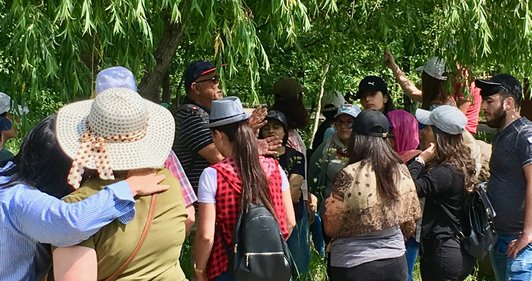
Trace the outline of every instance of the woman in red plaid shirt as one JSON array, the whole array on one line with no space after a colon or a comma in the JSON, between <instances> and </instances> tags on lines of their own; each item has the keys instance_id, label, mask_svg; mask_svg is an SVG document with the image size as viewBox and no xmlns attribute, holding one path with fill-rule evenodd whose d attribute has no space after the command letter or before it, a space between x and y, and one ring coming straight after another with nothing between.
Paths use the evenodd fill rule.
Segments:
<instances>
[{"instance_id":1,"label":"woman in red plaid shirt","mask_svg":"<svg viewBox=\"0 0 532 281\"><path fill-rule=\"evenodd\" d=\"M244 111L237 97L228 97L220 100L213 101L209 125L216 148L226 157L222 162L212 165L204 170L200 178L198 189L199 212L198 229L195 241L195 262L194 266L196 281L211 280L221 281L234 279L228 272L229 259L223 245L230 245L237 217L241 210L240 206L241 196L244 196L244 204L247 205L252 202L263 204L276 217L283 235L286 240L295 225L295 218L289 186L286 176L276 160L269 158L259 157L256 137L246 121L249 117Z\"/></svg>"}]
</instances>

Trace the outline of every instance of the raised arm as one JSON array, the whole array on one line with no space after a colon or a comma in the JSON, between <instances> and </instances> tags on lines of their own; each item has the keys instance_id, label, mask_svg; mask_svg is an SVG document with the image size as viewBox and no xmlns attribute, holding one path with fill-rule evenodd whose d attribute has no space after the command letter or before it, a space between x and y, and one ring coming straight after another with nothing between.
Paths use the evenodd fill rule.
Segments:
<instances>
[{"instance_id":1,"label":"raised arm","mask_svg":"<svg viewBox=\"0 0 532 281\"><path fill-rule=\"evenodd\" d=\"M384 61L387 67L391 69L396 80L400 85L403 90L408 97L414 101L418 102L422 102L422 91L415 86L406 76L403 72L395 62L394 58L390 51L387 48L384 53Z\"/></svg>"}]
</instances>

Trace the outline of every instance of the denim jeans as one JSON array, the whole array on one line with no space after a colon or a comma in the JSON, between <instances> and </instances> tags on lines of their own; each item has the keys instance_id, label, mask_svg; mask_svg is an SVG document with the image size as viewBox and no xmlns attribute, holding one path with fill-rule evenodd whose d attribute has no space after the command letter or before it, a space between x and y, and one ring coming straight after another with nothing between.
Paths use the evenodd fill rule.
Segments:
<instances>
[{"instance_id":1,"label":"denim jeans","mask_svg":"<svg viewBox=\"0 0 532 281\"><path fill-rule=\"evenodd\" d=\"M287 241L288 246L290 250L295 264L297 268L300 275L305 275L308 271L309 264L310 260L310 244L309 233L308 216L305 210L301 220L297 221L296 225Z\"/></svg>"},{"instance_id":2,"label":"denim jeans","mask_svg":"<svg viewBox=\"0 0 532 281\"><path fill-rule=\"evenodd\" d=\"M310 228L312 234L312 238L314 246L317 251L322 258L325 257L325 244L324 237L322 220L319 214L317 212L314 217L314 221Z\"/></svg>"},{"instance_id":3,"label":"denim jeans","mask_svg":"<svg viewBox=\"0 0 532 281\"><path fill-rule=\"evenodd\" d=\"M509 280L514 281L532 281L532 244L529 244L518 253L516 259L509 258L506 254L509 243L513 240L519 237L516 235L498 235L496 244L490 252L491 261L497 281Z\"/></svg>"},{"instance_id":4,"label":"denim jeans","mask_svg":"<svg viewBox=\"0 0 532 281\"><path fill-rule=\"evenodd\" d=\"M413 272L415 264L416 263L419 249L419 242L416 241L415 237L412 237L408 238L405 244L406 248L406 253L405 253L407 265L409 279L407 280L412 281L413 281Z\"/></svg>"}]
</instances>

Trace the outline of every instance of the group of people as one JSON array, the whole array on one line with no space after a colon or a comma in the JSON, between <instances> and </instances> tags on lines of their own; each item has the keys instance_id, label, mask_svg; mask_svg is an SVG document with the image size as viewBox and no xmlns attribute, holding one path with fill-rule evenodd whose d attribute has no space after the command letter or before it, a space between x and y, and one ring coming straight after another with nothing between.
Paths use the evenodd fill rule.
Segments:
<instances>
[{"instance_id":1,"label":"group of people","mask_svg":"<svg viewBox=\"0 0 532 281\"><path fill-rule=\"evenodd\" d=\"M499 130L493 141L488 192L497 214L494 223L499 238L490 255L497 280L532 280L532 122L518 115L523 89L514 77L504 73L468 84L467 71L459 66L453 76L443 60L434 57L422 67L422 90L417 89L405 76L388 51L383 57L407 95L422 105L414 114L395 108L387 83L379 76L368 76L361 80L353 97L361 106L347 102L343 94L335 93L324 97L322 122L309 150L298 131L307 127L310 116L304 105L304 89L296 79L282 78L273 85L274 104L269 108L257 108L249 115L237 97L222 97L216 66L207 61L195 61L187 67L183 77L186 95L182 104L170 111L139 96L133 73L121 66L104 69L96 76L96 97L66 105L40 122L25 138L17 155L5 162L0 171L0 252L4 258L0 263L0 280L186 280L180 258L186 235L192 240L193 280L235 280L229 246L233 242L238 218L252 204L263 205L274 217L291 253L294 280L310 280L309 266L312 247L326 260L328 278L333 281L350 280L413 280L412 273L419 252L422 280L464 280L473 270L476 260L465 249L453 225L463 225L465 197L475 190L480 180L481 153L474 137L481 107L489 126ZM0 130L11 130L11 125L0 118ZM449 79L453 85L451 93L445 86Z\"/></svg>"}]
</instances>

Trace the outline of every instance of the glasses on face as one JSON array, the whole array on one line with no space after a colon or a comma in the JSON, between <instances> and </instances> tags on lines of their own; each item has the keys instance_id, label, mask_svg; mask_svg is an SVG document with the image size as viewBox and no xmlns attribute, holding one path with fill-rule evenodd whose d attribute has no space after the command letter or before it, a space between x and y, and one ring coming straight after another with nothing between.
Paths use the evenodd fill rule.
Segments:
<instances>
[{"instance_id":1,"label":"glasses on face","mask_svg":"<svg viewBox=\"0 0 532 281\"><path fill-rule=\"evenodd\" d=\"M337 120L339 121L335 121L335 125L339 127L342 126L346 127L347 128L352 128L354 122L352 121L345 121Z\"/></svg>"},{"instance_id":2,"label":"glasses on face","mask_svg":"<svg viewBox=\"0 0 532 281\"><path fill-rule=\"evenodd\" d=\"M219 75L215 75L211 77L206 79L200 80L196 80L195 83L208 82L210 81L211 82L214 84L218 84L220 79L220 76Z\"/></svg>"}]
</instances>

